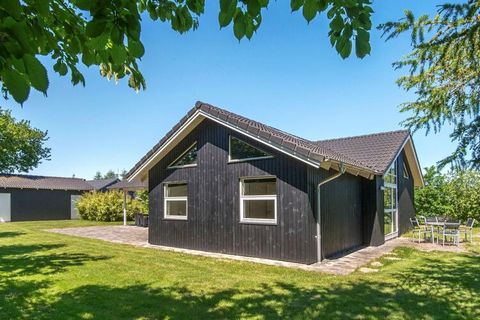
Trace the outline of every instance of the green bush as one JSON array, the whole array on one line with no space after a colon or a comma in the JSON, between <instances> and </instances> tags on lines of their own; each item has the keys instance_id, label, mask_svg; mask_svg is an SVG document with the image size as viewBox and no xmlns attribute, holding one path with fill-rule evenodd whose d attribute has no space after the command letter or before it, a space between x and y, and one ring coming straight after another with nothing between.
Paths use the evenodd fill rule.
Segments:
<instances>
[{"instance_id":1,"label":"green bush","mask_svg":"<svg viewBox=\"0 0 480 320\"><path fill-rule=\"evenodd\" d=\"M135 201L136 199L139 203L141 208L141 212L145 214L148 214L149 212L149 194L147 190L141 190L135 192Z\"/></svg>"},{"instance_id":2,"label":"green bush","mask_svg":"<svg viewBox=\"0 0 480 320\"><path fill-rule=\"evenodd\" d=\"M440 172L436 167L430 167L426 169L424 177L425 183L425 187L417 189L415 195L415 206L417 215L430 216L447 216L465 221L471 216L480 222L480 172L472 170L452 171L445 174Z\"/></svg>"},{"instance_id":3,"label":"green bush","mask_svg":"<svg viewBox=\"0 0 480 320\"><path fill-rule=\"evenodd\" d=\"M119 221L123 220L123 191L116 191L86 193L78 200L76 204L80 217L85 220L100 221ZM127 220L133 220L135 213L139 213L143 211L141 203L127 195Z\"/></svg>"}]
</instances>

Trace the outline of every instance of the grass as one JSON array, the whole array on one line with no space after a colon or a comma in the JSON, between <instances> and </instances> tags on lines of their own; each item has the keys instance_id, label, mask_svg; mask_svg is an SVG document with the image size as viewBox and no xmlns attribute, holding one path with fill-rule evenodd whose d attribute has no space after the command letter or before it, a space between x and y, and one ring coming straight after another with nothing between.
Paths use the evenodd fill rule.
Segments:
<instances>
[{"instance_id":1,"label":"grass","mask_svg":"<svg viewBox=\"0 0 480 320\"><path fill-rule=\"evenodd\" d=\"M336 276L243 262L219 260L79 238L45 232L46 228L92 225L87 222L49 222L19 223L0 224L0 319L187 319L196 318L205 319L244 318L265 319L276 318L299 319L348 319L480 319L480 245L469 246L469 254L426 253L407 248L400 248L395 251L400 260L379 259L383 263L380 272L368 274L356 272L348 276Z\"/></svg>"}]
</instances>

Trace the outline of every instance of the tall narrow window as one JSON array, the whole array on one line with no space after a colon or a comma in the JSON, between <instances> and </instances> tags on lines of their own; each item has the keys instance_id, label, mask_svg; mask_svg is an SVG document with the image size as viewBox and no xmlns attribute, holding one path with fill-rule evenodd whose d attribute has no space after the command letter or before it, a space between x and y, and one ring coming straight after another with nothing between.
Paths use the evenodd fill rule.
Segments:
<instances>
[{"instance_id":1,"label":"tall narrow window","mask_svg":"<svg viewBox=\"0 0 480 320\"><path fill-rule=\"evenodd\" d=\"M197 144L196 142L193 144L186 150L175 160L167 167L169 168L177 168L195 166L197 163Z\"/></svg>"},{"instance_id":2,"label":"tall narrow window","mask_svg":"<svg viewBox=\"0 0 480 320\"><path fill-rule=\"evenodd\" d=\"M272 157L272 155L245 142L230 135L229 140L229 161L235 161L250 160L270 158Z\"/></svg>"},{"instance_id":3,"label":"tall narrow window","mask_svg":"<svg viewBox=\"0 0 480 320\"><path fill-rule=\"evenodd\" d=\"M405 163L404 161L403 166L403 176L405 179L409 179L409 175L406 164Z\"/></svg>"},{"instance_id":4,"label":"tall narrow window","mask_svg":"<svg viewBox=\"0 0 480 320\"><path fill-rule=\"evenodd\" d=\"M275 223L277 218L276 203L277 199L276 192L276 178L272 178L254 178L242 179L240 183L240 212L241 216L240 218L241 222L264 223L270 224Z\"/></svg>"},{"instance_id":5,"label":"tall narrow window","mask_svg":"<svg viewBox=\"0 0 480 320\"><path fill-rule=\"evenodd\" d=\"M167 219L177 219L186 220L187 218L188 203L187 192L187 183L169 183L164 185L164 217Z\"/></svg>"},{"instance_id":6,"label":"tall narrow window","mask_svg":"<svg viewBox=\"0 0 480 320\"><path fill-rule=\"evenodd\" d=\"M398 224L397 226L398 218L397 191L397 171L396 160L392 165L387 171L384 176L384 231L386 239L396 236L398 233Z\"/></svg>"}]
</instances>

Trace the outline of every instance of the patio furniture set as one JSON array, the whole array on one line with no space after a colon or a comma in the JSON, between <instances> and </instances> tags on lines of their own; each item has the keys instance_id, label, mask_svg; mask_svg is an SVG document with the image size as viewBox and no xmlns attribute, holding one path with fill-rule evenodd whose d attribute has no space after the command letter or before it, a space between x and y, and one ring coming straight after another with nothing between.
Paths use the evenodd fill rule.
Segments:
<instances>
[{"instance_id":1,"label":"patio furniture set","mask_svg":"<svg viewBox=\"0 0 480 320\"><path fill-rule=\"evenodd\" d=\"M452 244L458 247L462 233L465 237L466 242L470 236L470 242L473 242L473 227L475 223L475 219L469 217L465 225L462 225L460 221L442 217L428 217L420 216L422 223L415 217L410 219L413 229L413 241L419 240L420 243L422 235L425 240L428 238L432 241L430 242L439 244L441 239L443 245L450 240Z\"/></svg>"}]
</instances>

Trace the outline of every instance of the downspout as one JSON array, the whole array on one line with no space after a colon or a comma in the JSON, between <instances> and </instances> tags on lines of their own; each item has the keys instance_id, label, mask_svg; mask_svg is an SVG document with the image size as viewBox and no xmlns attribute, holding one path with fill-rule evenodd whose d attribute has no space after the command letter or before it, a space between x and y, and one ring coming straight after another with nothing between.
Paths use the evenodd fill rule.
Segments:
<instances>
[{"instance_id":1,"label":"downspout","mask_svg":"<svg viewBox=\"0 0 480 320\"><path fill-rule=\"evenodd\" d=\"M340 163L340 165L339 172L319 182L317 186L317 221L316 229L317 249L317 262L321 262L322 258L321 241L321 196L320 192L321 190L321 186L336 179L342 175L345 171L345 169L343 163Z\"/></svg>"}]
</instances>

